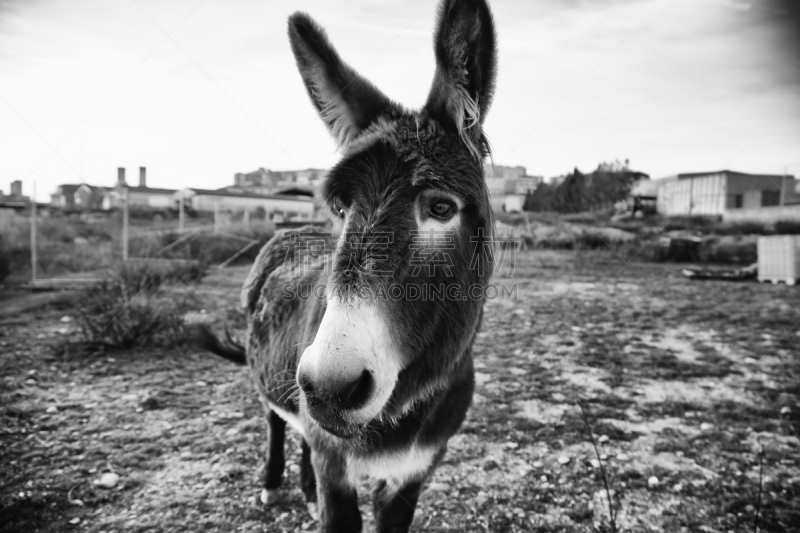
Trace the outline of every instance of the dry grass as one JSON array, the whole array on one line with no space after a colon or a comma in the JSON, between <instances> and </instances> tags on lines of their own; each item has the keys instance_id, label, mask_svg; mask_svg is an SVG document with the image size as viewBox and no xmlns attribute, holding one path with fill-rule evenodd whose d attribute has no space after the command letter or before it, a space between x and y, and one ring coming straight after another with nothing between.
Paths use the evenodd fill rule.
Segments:
<instances>
[{"instance_id":1,"label":"dry grass","mask_svg":"<svg viewBox=\"0 0 800 533\"><path fill-rule=\"evenodd\" d=\"M477 392L468 418L419 503L414 531L570 532L611 531L610 509L618 531L742 531L795 532L800 521L800 347L800 292L793 288L752 283L692 282L677 275L681 266L635 263L624 268L619 258L606 252L559 252L518 253L513 281L519 284L519 301L489 301L484 324L475 346ZM283 501L266 509L257 501L265 440L261 409L244 370L209 355L180 350L135 349L136 357L90 357L64 361L51 347L80 333L59 319L72 311L43 309L1 321L0 531L239 531L290 532L314 529L299 488L299 443L295 434L288 439L286 480ZM246 268L212 273L198 288L201 305L223 319L241 324L235 300ZM116 489L102 489L92 482L111 469L122 477ZM367 497L361 499L368 531L372 525ZM586 406L590 430L578 406Z\"/></svg>"}]
</instances>

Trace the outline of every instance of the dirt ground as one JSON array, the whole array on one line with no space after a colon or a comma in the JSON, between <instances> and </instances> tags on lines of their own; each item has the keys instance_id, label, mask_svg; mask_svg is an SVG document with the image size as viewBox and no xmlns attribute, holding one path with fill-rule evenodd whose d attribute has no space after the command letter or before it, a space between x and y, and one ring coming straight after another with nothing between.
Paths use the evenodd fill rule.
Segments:
<instances>
[{"instance_id":1,"label":"dirt ground","mask_svg":"<svg viewBox=\"0 0 800 533\"><path fill-rule=\"evenodd\" d=\"M517 286L517 300L495 298L486 305L486 321L475 345L477 393L468 418L419 503L414 531L609 531L609 504L601 471L605 472L619 531L800 531L800 287L683 279L679 266L636 263L626 266L610 252L519 252L513 277L494 281ZM76 336L68 292L30 302L18 294L0 306L0 530L17 532L54 531L255 531L280 532L315 530L299 489L299 441L292 433L282 502L266 508L258 501L265 434L261 409L244 370L208 354L185 351L61 356L54 347ZM197 289L208 315L240 328L243 322L235 304L246 267L212 273ZM115 487L106 489L95 482L111 471L120 477ZM372 527L366 492L362 501L367 531Z\"/></svg>"}]
</instances>

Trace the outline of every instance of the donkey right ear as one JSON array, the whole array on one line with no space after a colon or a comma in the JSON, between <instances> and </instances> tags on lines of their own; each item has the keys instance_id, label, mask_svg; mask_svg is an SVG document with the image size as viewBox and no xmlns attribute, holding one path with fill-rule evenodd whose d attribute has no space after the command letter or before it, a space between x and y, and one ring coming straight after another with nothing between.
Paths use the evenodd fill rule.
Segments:
<instances>
[{"instance_id":1,"label":"donkey right ear","mask_svg":"<svg viewBox=\"0 0 800 533\"><path fill-rule=\"evenodd\" d=\"M434 41L436 61L436 74L425 108L431 115L446 127L457 132L470 150L477 158L481 158L482 125L491 104L496 74L496 39L493 19L486 0L442 0Z\"/></svg>"},{"instance_id":2,"label":"donkey right ear","mask_svg":"<svg viewBox=\"0 0 800 533\"><path fill-rule=\"evenodd\" d=\"M394 104L367 80L342 61L328 39L324 31L306 13L298 12L289 17L289 38L298 68L312 102L334 138L340 147L345 147L378 117L385 110Z\"/></svg>"}]
</instances>

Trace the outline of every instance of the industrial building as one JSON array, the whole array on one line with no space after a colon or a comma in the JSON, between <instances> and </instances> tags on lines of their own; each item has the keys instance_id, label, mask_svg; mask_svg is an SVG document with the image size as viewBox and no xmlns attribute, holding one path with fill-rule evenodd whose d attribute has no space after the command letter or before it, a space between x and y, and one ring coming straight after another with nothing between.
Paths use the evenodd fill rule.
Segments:
<instances>
[{"instance_id":1,"label":"industrial building","mask_svg":"<svg viewBox=\"0 0 800 533\"><path fill-rule=\"evenodd\" d=\"M800 195L796 193L797 184L794 176L786 175L751 174L727 170L713 172L685 173L653 181L657 188L657 210L660 214L670 216L707 216L720 215L740 209L759 209L764 207L785 206L800 203Z\"/></svg>"}]
</instances>

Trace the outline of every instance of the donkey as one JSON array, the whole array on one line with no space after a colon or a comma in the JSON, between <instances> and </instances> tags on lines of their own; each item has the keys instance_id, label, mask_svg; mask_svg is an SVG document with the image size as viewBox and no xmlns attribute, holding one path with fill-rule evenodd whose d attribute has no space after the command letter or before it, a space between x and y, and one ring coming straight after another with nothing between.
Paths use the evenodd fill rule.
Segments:
<instances>
[{"instance_id":1,"label":"donkey","mask_svg":"<svg viewBox=\"0 0 800 533\"><path fill-rule=\"evenodd\" d=\"M307 14L297 12L289 18L289 39L309 99L344 154L322 184L322 198L341 221L341 234L336 240L304 230L276 235L260 252L243 287L240 300L247 317L246 347L218 340L206 331L207 349L250 368L267 414L269 432L263 502L275 503L284 468L284 441L287 422L302 435L301 489L323 532L358 532L363 527L355 488L364 476L373 479L373 509L377 532L404 532L409 530L423 485L444 456L449 438L458 430L466 415L474 390L472 346L482 320L485 292L492 270L491 240L493 220L482 167L490 146L481 128L492 100L496 70L496 40L492 16L485 0L442 0L434 40L436 72L426 105L413 112L392 101L340 59L324 32ZM316 243L332 253L309 253Z\"/></svg>"}]
</instances>

